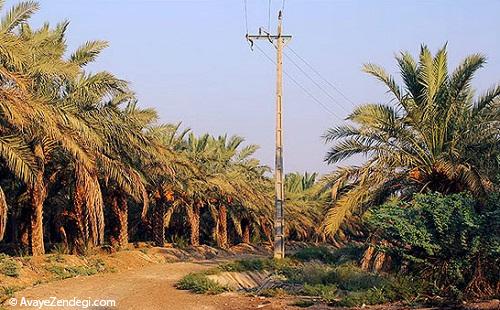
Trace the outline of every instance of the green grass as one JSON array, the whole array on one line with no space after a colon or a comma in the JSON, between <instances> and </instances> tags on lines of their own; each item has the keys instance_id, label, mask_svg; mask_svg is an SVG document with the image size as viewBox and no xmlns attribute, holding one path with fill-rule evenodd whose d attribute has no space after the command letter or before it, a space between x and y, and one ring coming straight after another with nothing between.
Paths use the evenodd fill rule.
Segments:
<instances>
[{"instance_id":1,"label":"green grass","mask_svg":"<svg viewBox=\"0 0 500 310\"><path fill-rule=\"evenodd\" d=\"M334 304L338 306L349 307L353 307L362 306L363 304L368 305L373 305L385 303L392 301L385 296L385 290L380 288L372 288L368 290L362 291L351 292Z\"/></svg>"},{"instance_id":2,"label":"green grass","mask_svg":"<svg viewBox=\"0 0 500 310\"><path fill-rule=\"evenodd\" d=\"M294 306L304 308L306 308L315 305L315 302L310 300L300 300L295 302L291 305Z\"/></svg>"},{"instance_id":3,"label":"green grass","mask_svg":"<svg viewBox=\"0 0 500 310\"><path fill-rule=\"evenodd\" d=\"M56 254L48 255L46 259L48 262L52 263L56 262L57 263L64 263L66 261L63 255L64 254L57 253Z\"/></svg>"},{"instance_id":4,"label":"green grass","mask_svg":"<svg viewBox=\"0 0 500 310\"><path fill-rule=\"evenodd\" d=\"M97 274L98 272L96 268L85 266L61 266L54 265L47 267L47 270L53 273L57 279L65 279L74 277L79 276L87 276Z\"/></svg>"},{"instance_id":5,"label":"green grass","mask_svg":"<svg viewBox=\"0 0 500 310\"><path fill-rule=\"evenodd\" d=\"M351 291L357 291L366 290L375 287L380 287L384 286L388 284L388 280L384 277L378 274L373 273L365 271L358 267L354 265L350 264L345 264L336 267L331 271L325 275L323 282L329 284L337 284L339 288L344 290Z\"/></svg>"},{"instance_id":6,"label":"green grass","mask_svg":"<svg viewBox=\"0 0 500 310\"><path fill-rule=\"evenodd\" d=\"M192 273L183 277L176 285L177 288L183 290L188 290L195 293L200 294L218 294L229 290L230 289L219 284L215 281L208 278L206 273Z\"/></svg>"},{"instance_id":7,"label":"green grass","mask_svg":"<svg viewBox=\"0 0 500 310\"><path fill-rule=\"evenodd\" d=\"M87 265L75 266L63 266L55 264L51 265L46 268L49 271L54 274L57 279L65 279L74 277L79 276L88 276L103 272L114 272L113 268L108 268L104 261L99 258L89 258Z\"/></svg>"},{"instance_id":8,"label":"green grass","mask_svg":"<svg viewBox=\"0 0 500 310\"><path fill-rule=\"evenodd\" d=\"M319 247L304 249L296 253L293 257L281 260L265 259L253 259L239 260L223 264L202 273L196 273L186 276L177 284L178 288L200 293L216 294L228 290L206 276L223 272L268 271L282 279L282 287L260 290L259 295L269 297L292 295L310 296L329 305L344 306L351 306L372 305L396 301L403 301L407 303L413 303L419 296L425 286L424 282L409 278L376 273L364 271L356 265L355 255L360 255L360 247L352 246L347 249L335 250ZM312 300L304 300L297 303L305 307L311 306Z\"/></svg>"},{"instance_id":9,"label":"green grass","mask_svg":"<svg viewBox=\"0 0 500 310\"><path fill-rule=\"evenodd\" d=\"M14 293L24 288L25 287L19 286L4 286L0 287L0 304L7 300L8 299L14 296Z\"/></svg>"},{"instance_id":10,"label":"green grass","mask_svg":"<svg viewBox=\"0 0 500 310\"><path fill-rule=\"evenodd\" d=\"M7 276L12 277L17 277L19 276L20 268L19 264L13 258L9 256L4 254L0 254L0 273Z\"/></svg>"},{"instance_id":11,"label":"green grass","mask_svg":"<svg viewBox=\"0 0 500 310\"><path fill-rule=\"evenodd\" d=\"M312 261L314 260L322 262L326 264L340 264L348 262L356 261L361 256L364 249L362 246L354 245L348 245L339 249L330 249L326 247L321 246L317 247L310 247L302 249L293 254L291 257L300 261Z\"/></svg>"},{"instance_id":12,"label":"green grass","mask_svg":"<svg viewBox=\"0 0 500 310\"><path fill-rule=\"evenodd\" d=\"M218 267L221 271L234 272L257 271L271 270L276 271L281 271L286 272L286 270L297 264L296 262L290 259L286 258L286 259L277 260L269 259L250 259L238 260L228 263L222 264Z\"/></svg>"},{"instance_id":13,"label":"green grass","mask_svg":"<svg viewBox=\"0 0 500 310\"><path fill-rule=\"evenodd\" d=\"M304 283L303 289L299 292L303 295L308 296L314 296L319 298L326 302L331 302L337 299L338 297L337 290L337 286L335 285L313 284L315 285L305 284Z\"/></svg>"}]
</instances>

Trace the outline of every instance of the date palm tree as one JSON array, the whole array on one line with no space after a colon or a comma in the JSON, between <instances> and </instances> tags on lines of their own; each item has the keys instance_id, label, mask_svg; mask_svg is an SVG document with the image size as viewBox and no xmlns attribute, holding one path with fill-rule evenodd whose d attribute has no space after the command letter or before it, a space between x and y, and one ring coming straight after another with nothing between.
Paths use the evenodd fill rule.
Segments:
<instances>
[{"instance_id":1,"label":"date palm tree","mask_svg":"<svg viewBox=\"0 0 500 310\"><path fill-rule=\"evenodd\" d=\"M321 221L322 206L327 202L327 196L325 191L318 190L317 173L310 174L306 172L304 174L296 173L290 173L285 176L285 205L287 216L286 234L291 238L298 240L312 240L317 234L317 229L316 224Z\"/></svg>"},{"instance_id":2,"label":"date palm tree","mask_svg":"<svg viewBox=\"0 0 500 310\"><path fill-rule=\"evenodd\" d=\"M446 45L433 56L426 46L422 46L417 61L406 51L396 57L403 82L401 86L379 66L372 64L364 65L364 71L373 76L384 84L393 98L393 104L366 104L358 107L346 118L352 123L329 129L324 136L327 143L334 143L324 159L331 165L356 155L363 155L368 158L362 165L342 167L325 177L323 181L331 186L333 202L326 215L322 228L329 234L335 234L343 221L350 216L363 213L367 208L384 200L393 194L406 198L416 191L437 191L445 193L467 190L482 198L491 187L492 167L498 165L496 159L500 151L500 100L500 86L493 87L481 96L475 98L471 83L475 73L486 63L485 57L477 54L466 57L453 72L448 73Z\"/></svg>"},{"instance_id":3,"label":"date palm tree","mask_svg":"<svg viewBox=\"0 0 500 310\"><path fill-rule=\"evenodd\" d=\"M91 161L74 132L86 133L85 129L80 122L72 122L72 107L53 100L61 81L78 73L78 66L62 58L65 51L64 36L68 22L62 22L52 29L46 24L34 31L24 22L39 8L35 2L23 2L12 8L2 20L0 34L7 44L2 46L1 53L2 97L6 98L1 107L2 111L1 115L2 147L0 147L4 164L21 180L27 184L31 207L30 245L33 255L44 254L43 233L43 204L47 195L48 181L51 177L46 174L45 167L55 150L61 149L78 159L86 166Z\"/></svg>"}]
</instances>

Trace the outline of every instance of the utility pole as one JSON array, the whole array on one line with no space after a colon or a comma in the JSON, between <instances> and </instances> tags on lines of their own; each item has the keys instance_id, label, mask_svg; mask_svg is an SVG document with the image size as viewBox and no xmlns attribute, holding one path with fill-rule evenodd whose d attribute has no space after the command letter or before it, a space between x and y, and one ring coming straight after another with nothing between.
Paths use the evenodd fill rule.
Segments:
<instances>
[{"instance_id":1,"label":"utility pole","mask_svg":"<svg viewBox=\"0 0 500 310\"><path fill-rule=\"evenodd\" d=\"M277 52L277 58L276 103L276 124L275 137L276 141L275 152L275 210L274 233L274 258L284 258L285 254L284 243L284 200L285 202L284 191L283 154L283 127L282 98L283 49L284 45L291 39L291 35L282 35L282 11L280 10L278 14L278 22L277 35L272 35L264 31L260 27L258 35L246 35L246 37L253 45L253 40L266 39L270 41L276 48Z\"/></svg>"}]
</instances>

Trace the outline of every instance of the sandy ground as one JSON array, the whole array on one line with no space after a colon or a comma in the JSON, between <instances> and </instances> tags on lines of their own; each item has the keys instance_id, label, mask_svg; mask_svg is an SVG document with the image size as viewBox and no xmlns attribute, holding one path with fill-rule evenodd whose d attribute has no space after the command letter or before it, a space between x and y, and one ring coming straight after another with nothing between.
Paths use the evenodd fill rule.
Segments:
<instances>
[{"instance_id":1,"label":"sandy ground","mask_svg":"<svg viewBox=\"0 0 500 310\"><path fill-rule=\"evenodd\" d=\"M18 303L15 307L9 306L9 300L6 304L6 309L14 309L31 308L20 305L23 297L27 300L58 298L56 299L89 299L93 300L100 299L111 299L116 301L116 307L89 307L89 309L170 309L190 310L211 309L283 309L291 301L245 296L234 293L227 293L214 296L194 294L186 291L177 290L174 285L180 278L191 272L207 269L214 265L214 262L180 262L176 263L154 265L134 270L124 272L103 274L87 277L80 277L44 284L17 292L14 297ZM55 309L76 309L68 307L58 307ZM51 307L42 307L49 310Z\"/></svg>"}]
</instances>

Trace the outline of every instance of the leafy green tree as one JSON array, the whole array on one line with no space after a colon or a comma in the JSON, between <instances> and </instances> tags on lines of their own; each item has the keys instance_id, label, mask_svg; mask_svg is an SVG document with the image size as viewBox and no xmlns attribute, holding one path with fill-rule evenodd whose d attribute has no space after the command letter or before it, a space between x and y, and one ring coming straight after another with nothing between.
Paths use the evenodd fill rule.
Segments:
<instances>
[{"instance_id":1,"label":"leafy green tree","mask_svg":"<svg viewBox=\"0 0 500 310\"><path fill-rule=\"evenodd\" d=\"M497 193L484 205L481 214L475 209L479 202L470 195L462 193L458 194L445 195L437 194L417 194L411 202L394 201L372 209L368 216L368 223L372 225L378 235L387 242L384 250L388 252L399 261L399 267L404 268L431 283L443 292L454 299L466 297L473 298L491 296L498 293L500 245L500 232L499 225L500 207Z\"/></svg>"},{"instance_id":2,"label":"leafy green tree","mask_svg":"<svg viewBox=\"0 0 500 310\"><path fill-rule=\"evenodd\" d=\"M446 45L433 56L426 46L422 46L418 61L405 52L396 57L403 83L402 87L378 65L366 64L363 70L376 78L384 84L393 98L393 104L367 104L359 106L347 118L352 124L335 127L328 130L324 136L326 141L333 144L325 159L330 165L356 155L364 155L368 159L362 165L342 167L325 177L324 182L332 187L333 203L326 214L322 229L329 234L335 234L343 221L350 216L363 213L366 209L383 201L393 195L409 198L414 192L437 191L443 193L453 193L468 190L482 199L493 189L491 181L498 165L496 159L500 151L500 99L500 86L493 87L483 95L474 99L471 83L474 75L485 63L485 58L478 54L470 55L452 72L448 73Z\"/></svg>"}]
</instances>

